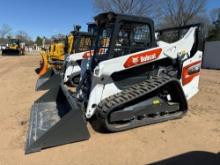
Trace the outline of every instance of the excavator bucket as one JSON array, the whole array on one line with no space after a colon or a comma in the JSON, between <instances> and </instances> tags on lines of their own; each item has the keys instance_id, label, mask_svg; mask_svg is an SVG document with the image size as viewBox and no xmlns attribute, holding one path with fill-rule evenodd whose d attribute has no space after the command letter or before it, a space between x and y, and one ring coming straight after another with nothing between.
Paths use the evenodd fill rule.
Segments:
<instances>
[{"instance_id":1,"label":"excavator bucket","mask_svg":"<svg viewBox=\"0 0 220 165\"><path fill-rule=\"evenodd\" d=\"M62 79L62 75L61 73L56 71L57 70L50 68L52 69L50 69L42 76L38 79L36 85L35 90L38 91L51 89L55 87L59 87L59 83L60 84Z\"/></svg>"},{"instance_id":2,"label":"excavator bucket","mask_svg":"<svg viewBox=\"0 0 220 165\"><path fill-rule=\"evenodd\" d=\"M84 115L77 102L77 101L72 94L70 94L66 87L60 84L60 87L55 89L50 90L44 95L36 101L32 107L31 115L30 116L29 127L26 145L25 153L27 154L39 151L42 149L74 142L76 142L89 139L90 136L86 125L86 121Z\"/></svg>"}]
</instances>

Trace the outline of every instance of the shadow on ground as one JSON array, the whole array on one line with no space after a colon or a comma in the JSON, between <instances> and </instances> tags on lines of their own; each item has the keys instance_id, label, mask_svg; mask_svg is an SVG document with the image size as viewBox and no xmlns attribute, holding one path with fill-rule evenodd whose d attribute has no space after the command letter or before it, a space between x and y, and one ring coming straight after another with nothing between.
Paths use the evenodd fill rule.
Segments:
<instances>
[{"instance_id":1,"label":"shadow on ground","mask_svg":"<svg viewBox=\"0 0 220 165\"><path fill-rule=\"evenodd\" d=\"M220 165L220 153L217 154L208 152L200 151L194 151L190 152L179 155L163 160L154 163L148 164L151 165Z\"/></svg>"}]
</instances>

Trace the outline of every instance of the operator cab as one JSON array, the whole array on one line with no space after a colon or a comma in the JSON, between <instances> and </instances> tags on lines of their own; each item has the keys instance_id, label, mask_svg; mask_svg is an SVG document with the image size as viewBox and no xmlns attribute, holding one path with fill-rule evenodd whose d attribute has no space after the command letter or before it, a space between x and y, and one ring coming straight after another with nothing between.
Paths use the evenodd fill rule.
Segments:
<instances>
[{"instance_id":1,"label":"operator cab","mask_svg":"<svg viewBox=\"0 0 220 165\"><path fill-rule=\"evenodd\" d=\"M9 39L8 47L12 47L16 48L20 46L20 40L16 39Z\"/></svg>"},{"instance_id":2,"label":"operator cab","mask_svg":"<svg viewBox=\"0 0 220 165\"><path fill-rule=\"evenodd\" d=\"M105 60L126 55L151 48L156 46L154 31L154 22L150 18L133 16L113 13L114 12L107 12L109 13L104 13L97 16L95 18L96 23L99 28L98 35L96 39L95 54L93 57L98 59L99 62Z\"/></svg>"},{"instance_id":3,"label":"operator cab","mask_svg":"<svg viewBox=\"0 0 220 165\"><path fill-rule=\"evenodd\" d=\"M156 47L154 28L154 22L150 18L133 16L129 15L118 14L111 12L100 14L94 18L95 19L98 31L98 35L96 36L95 47L94 55L92 56L90 60L83 60L82 64L85 64L80 68L85 68L89 72L81 71L81 77L82 77L78 86L78 89L83 91L79 92L77 89L77 93L81 93L80 97L78 97L82 102L86 102L89 96L91 85L91 74L96 66L102 61L127 55L129 54Z\"/></svg>"},{"instance_id":4,"label":"operator cab","mask_svg":"<svg viewBox=\"0 0 220 165\"><path fill-rule=\"evenodd\" d=\"M74 40L75 40L73 45L74 53L82 52L90 50L91 48L94 44L94 35L92 33L84 32L74 32L73 37L74 35Z\"/></svg>"},{"instance_id":5,"label":"operator cab","mask_svg":"<svg viewBox=\"0 0 220 165\"><path fill-rule=\"evenodd\" d=\"M74 41L72 46L74 51L70 52L73 53L77 53L87 51L93 48L94 46L94 44L95 36L97 32L97 26L93 23L89 23L88 26L88 32L81 32L80 29L81 27L79 26L75 26L75 30L71 32L71 34L73 37L73 39Z\"/></svg>"}]
</instances>

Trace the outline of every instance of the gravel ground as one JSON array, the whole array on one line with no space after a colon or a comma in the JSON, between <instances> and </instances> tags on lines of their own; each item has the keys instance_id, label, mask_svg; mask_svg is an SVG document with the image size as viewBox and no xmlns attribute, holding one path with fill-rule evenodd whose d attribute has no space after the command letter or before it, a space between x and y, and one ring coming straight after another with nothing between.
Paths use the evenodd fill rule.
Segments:
<instances>
[{"instance_id":1,"label":"gravel ground","mask_svg":"<svg viewBox=\"0 0 220 165\"><path fill-rule=\"evenodd\" d=\"M200 86L200 92L189 101L189 113L182 119L167 122L143 127L124 132L109 134L104 134L96 132L88 125L92 137L87 141L65 145L44 150L40 152L28 155L24 155L24 149L30 111L30 108L34 101L41 96L44 92L35 92L35 84L38 77L33 70L39 65L40 56L0 57L0 110L0 133L0 165L44 165L81 164L148 164L189 152L198 151L210 152L219 156L220 148L220 101L219 97L220 93L220 71L210 70L202 70Z\"/></svg>"}]
</instances>

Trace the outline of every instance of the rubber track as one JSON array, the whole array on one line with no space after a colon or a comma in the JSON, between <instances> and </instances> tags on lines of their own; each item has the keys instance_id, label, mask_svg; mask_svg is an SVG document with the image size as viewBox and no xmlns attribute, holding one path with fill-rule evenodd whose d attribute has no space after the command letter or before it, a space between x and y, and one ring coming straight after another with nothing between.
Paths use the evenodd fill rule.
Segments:
<instances>
[{"instance_id":1,"label":"rubber track","mask_svg":"<svg viewBox=\"0 0 220 165\"><path fill-rule=\"evenodd\" d=\"M100 121L100 126L104 126L105 130L106 125L106 121L108 117L109 113L115 109L120 106L121 107L125 105L131 101L135 100L148 94L156 90L169 83L170 82L175 81L179 83L179 82L177 79L166 76L162 76L158 77L153 77L152 79L144 81L138 84L133 85L130 87L126 89L121 92L111 96L101 101L99 105L98 104L96 112L97 117ZM116 130L108 130L112 132L118 131ZM117 130L120 131L121 131L121 129Z\"/></svg>"}]
</instances>

